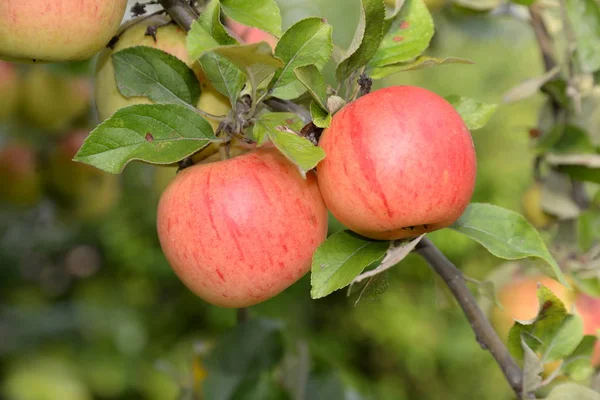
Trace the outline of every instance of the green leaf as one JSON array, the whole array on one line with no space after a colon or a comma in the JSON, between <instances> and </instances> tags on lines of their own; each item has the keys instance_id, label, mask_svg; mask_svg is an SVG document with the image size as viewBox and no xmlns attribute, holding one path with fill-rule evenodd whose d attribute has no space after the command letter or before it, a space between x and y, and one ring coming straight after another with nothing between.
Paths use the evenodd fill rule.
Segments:
<instances>
[{"instance_id":1,"label":"green leaf","mask_svg":"<svg viewBox=\"0 0 600 400\"><path fill-rule=\"evenodd\" d=\"M541 386L542 380L541 374L544 372L543 364L535 352L531 349L523 338L521 338L521 346L523 350L523 374L522 393L525 397L529 393L536 391Z\"/></svg>"},{"instance_id":2,"label":"green leaf","mask_svg":"<svg viewBox=\"0 0 600 400\"><path fill-rule=\"evenodd\" d=\"M443 58L443 59L424 56L420 56L416 59L411 61L387 65L379 67L373 67L367 74L373 79L381 79L390 75L401 72L418 70L440 65L455 64L474 64L474 62L463 58L451 57Z\"/></svg>"},{"instance_id":3,"label":"green leaf","mask_svg":"<svg viewBox=\"0 0 600 400\"><path fill-rule=\"evenodd\" d=\"M523 339L531 349L535 352L542 350L547 347L560 329L567 315L567 311L564 305L559 298L554 295L551 290L541 284L537 291L537 295L540 307L539 312L535 319L531 321L516 321L509 333L508 346L511 353L518 359L523 359L524 353L522 343ZM580 337L577 343L582 339Z\"/></svg>"},{"instance_id":4,"label":"green leaf","mask_svg":"<svg viewBox=\"0 0 600 400\"><path fill-rule=\"evenodd\" d=\"M320 128L328 128L331 122L332 116L329 112L320 107L314 100L310 104L310 112L312 120L315 125Z\"/></svg>"},{"instance_id":5,"label":"green leaf","mask_svg":"<svg viewBox=\"0 0 600 400\"><path fill-rule=\"evenodd\" d=\"M560 384L554 387L550 393L546 398L546 400L600 400L600 393L597 392L587 387L574 383L569 382Z\"/></svg>"},{"instance_id":6,"label":"green leaf","mask_svg":"<svg viewBox=\"0 0 600 400\"><path fill-rule=\"evenodd\" d=\"M342 81L346 79L355 71L366 65L376 53L383 39L383 29L385 14L385 8L382 0L361 0L360 19L353 39L343 59L338 65L336 69L336 77L338 81Z\"/></svg>"},{"instance_id":7,"label":"green leaf","mask_svg":"<svg viewBox=\"0 0 600 400\"><path fill-rule=\"evenodd\" d=\"M571 23L571 27L575 33L577 44L577 54L581 67L583 71L589 73L600 70L600 5L594 0L567 0L567 12Z\"/></svg>"},{"instance_id":8,"label":"green leaf","mask_svg":"<svg viewBox=\"0 0 600 400\"><path fill-rule=\"evenodd\" d=\"M336 233L328 238L316 251L313 256L311 275L311 297L315 299L327 296L331 293L346 286L368 266L383 257L389 246L389 242L379 241L372 241L345 230Z\"/></svg>"},{"instance_id":9,"label":"green leaf","mask_svg":"<svg viewBox=\"0 0 600 400\"><path fill-rule=\"evenodd\" d=\"M577 381L582 381L588 379L594 373L594 369L592 365L592 358L597 340L596 336L590 335L586 335L579 344L570 356L565 359L560 369L568 376Z\"/></svg>"},{"instance_id":10,"label":"green leaf","mask_svg":"<svg viewBox=\"0 0 600 400\"><path fill-rule=\"evenodd\" d=\"M552 150L553 153L595 153L595 149L587 132L575 125L569 125L557 124L554 129L559 130L560 134L546 151ZM591 157L589 162L581 161L583 162L564 162L570 164L575 164L586 165L594 167L600 167L600 156L595 155L595 159ZM555 134L551 132L548 136L555 136Z\"/></svg>"},{"instance_id":11,"label":"green leaf","mask_svg":"<svg viewBox=\"0 0 600 400\"><path fill-rule=\"evenodd\" d=\"M497 109L497 105L493 104L486 104L472 99L454 95L444 97L448 102L453 105L464 121L469 130L476 130L484 127Z\"/></svg>"},{"instance_id":12,"label":"green leaf","mask_svg":"<svg viewBox=\"0 0 600 400\"><path fill-rule=\"evenodd\" d=\"M477 11L486 11L491 10L497 7L501 4L503 0L452 0L457 5L469 9Z\"/></svg>"},{"instance_id":13,"label":"green leaf","mask_svg":"<svg viewBox=\"0 0 600 400\"><path fill-rule=\"evenodd\" d=\"M313 17L296 22L282 36L275 49L275 55L285 62L285 66L277 72L271 81L269 86L273 89L272 96L285 99L293 99L303 94L306 90L305 86L297 80L295 73L297 67L312 65L319 71L323 68L329 59L333 50L332 33L332 27L321 18Z\"/></svg>"},{"instance_id":14,"label":"green leaf","mask_svg":"<svg viewBox=\"0 0 600 400\"><path fill-rule=\"evenodd\" d=\"M318 105L325 110L327 109L327 89L325 80L322 74L315 65L311 64L295 68L294 72L299 81L304 85Z\"/></svg>"},{"instance_id":15,"label":"green leaf","mask_svg":"<svg viewBox=\"0 0 600 400\"><path fill-rule=\"evenodd\" d=\"M370 69L408 61L422 54L428 47L434 32L434 27L432 18L427 7L422 0L406 0L400 12L394 19L389 30L385 35L378 49L368 64Z\"/></svg>"},{"instance_id":16,"label":"green leaf","mask_svg":"<svg viewBox=\"0 0 600 400\"><path fill-rule=\"evenodd\" d=\"M503 96L503 102L508 103L513 103L530 97L538 93L543 86L560 74L560 67L556 66L544 74L540 76L528 79L507 91Z\"/></svg>"},{"instance_id":17,"label":"green leaf","mask_svg":"<svg viewBox=\"0 0 600 400\"><path fill-rule=\"evenodd\" d=\"M550 341L541 347L541 351L543 355L542 360L545 362L549 362L561 360L573 353L584 337L584 327L582 318L578 315L571 314L565 317L562 324Z\"/></svg>"},{"instance_id":18,"label":"green leaf","mask_svg":"<svg viewBox=\"0 0 600 400\"><path fill-rule=\"evenodd\" d=\"M231 105L235 104L245 83L245 77L242 71L227 59L213 52L209 52L201 56L199 62L207 78L216 90L229 98Z\"/></svg>"},{"instance_id":19,"label":"green leaf","mask_svg":"<svg viewBox=\"0 0 600 400\"><path fill-rule=\"evenodd\" d=\"M259 84L276 71L284 66L283 61L273 55L271 47L265 42L255 43L256 44L223 46L212 49L213 52L229 60L245 73L252 87L257 88Z\"/></svg>"},{"instance_id":20,"label":"green leaf","mask_svg":"<svg viewBox=\"0 0 600 400\"><path fill-rule=\"evenodd\" d=\"M112 55L113 64L115 69L115 77L119 91L126 97L141 96L146 97L157 103L167 103L196 105L200 95L200 85L194 72L183 62L176 57L160 50L144 46L137 46L124 49Z\"/></svg>"},{"instance_id":21,"label":"green leaf","mask_svg":"<svg viewBox=\"0 0 600 400\"><path fill-rule=\"evenodd\" d=\"M203 53L214 48L219 46L220 44L212 35L208 30L208 28L200 23L200 21L195 21L192 25L190 30L187 35L186 44L190 58L195 59L199 59Z\"/></svg>"},{"instance_id":22,"label":"green leaf","mask_svg":"<svg viewBox=\"0 0 600 400\"><path fill-rule=\"evenodd\" d=\"M208 122L198 114L186 107L170 104L141 104L120 109L111 117L102 123L92 131L73 160L88 164L111 173L118 173L122 171L126 164L133 160L139 160L156 164L170 164L178 161L196 152L211 142L216 142L220 140L214 134L212 128Z\"/></svg>"},{"instance_id":23,"label":"green leaf","mask_svg":"<svg viewBox=\"0 0 600 400\"><path fill-rule=\"evenodd\" d=\"M221 8L218 0L211 0L204 8L197 21L193 23L191 31L188 34L188 50L189 48L190 36L194 31L195 25L198 24L204 28L219 45L229 45L238 44L237 40L231 37L221 22ZM197 43L197 45L201 45L201 43Z\"/></svg>"},{"instance_id":24,"label":"green leaf","mask_svg":"<svg viewBox=\"0 0 600 400\"><path fill-rule=\"evenodd\" d=\"M558 171L568 175L572 178L579 181L585 181L600 184L600 168L589 168L584 166L578 165L559 165Z\"/></svg>"},{"instance_id":25,"label":"green leaf","mask_svg":"<svg viewBox=\"0 0 600 400\"><path fill-rule=\"evenodd\" d=\"M279 150L299 168L304 177L306 172L315 167L321 160L325 158L325 153L321 148L314 145L307 139L297 133L304 127L301 119L296 115L292 113L282 112L274 112L261 115L254 125L253 132L253 136L262 144L267 136Z\"/></svg>"},{"instance_id":26,"label":"green leaf","mask_svg":"<svg viewBox=\"0 0 600 400\"><path fill-rule=\"evenodd\" d=\"M281 359L283 355L283 341L280 324L274 321L262 319L254 319L238 325L231 331L220 338L216 345L204 360L204 364L208 372L206 380L202 384L202 388L205 398L215 400L229 400L244 381L253 378L257 381L262 371L272 369Z\"/></svg>"},{"instance_id":27,"label":"green leaf","mask_svg":"<svg viewBox=\"0 0 600 400\"><path fill-rule=\"evenodd\" d=\"M586 252L591 249L594 245L600 244L600 210L596 208L590 208L590 209L583 211L580 215L577 221L578 241L580 249L584 252Z\"/></svg>"},{"instance_id":28,"label":"green leaf","mask_svg":"<svg viewBox=\"0 0 600 400\"><path fill-rule=\"evenodd\" d=\"M282 21L279 9L275 0L220 0L223 11L226 15L241 24L257 28L270 33L277 37L281 37L281 29Z\"/></svg>"},{"instance_id":29,"label":"green leaf","mask_svg":"<svg viewBox=\"0 0 600 400\"><path fill-rule=\"evenodd\" d=\"M354 304L355 307L361 300L376 300L388 289L389 285L388 271L383 271L383 272L373 276L369 278L366 282L362 287L358 296ZM349 288L349 292L351 291Z\"/></svg>"},{"instance_id":30,"label":"green leaf","mask_svg":"<svg viewBox=\"0 0 600 400\"><path fill-rule=\"evenodd\" d=\"M514 3L526 6L531 6L537 0L510 0Z\"/></svg>"},{"instance_id":31,"label":"green leaf","mask_svg":"<svg viewBox=\"0 0 600 400\"><path fill-rule=\"evenodd\" d=\"M531 257L543 260L550 268L543 268L544 272L560 281L565 287L570 287L558 265L548 250L536 229L532 227L526 219L517 213L494 205L478 203L471 203L461 217L450 227L480 243L495 256L505 259L513 260Z\"/></svg>"}]
</instances>

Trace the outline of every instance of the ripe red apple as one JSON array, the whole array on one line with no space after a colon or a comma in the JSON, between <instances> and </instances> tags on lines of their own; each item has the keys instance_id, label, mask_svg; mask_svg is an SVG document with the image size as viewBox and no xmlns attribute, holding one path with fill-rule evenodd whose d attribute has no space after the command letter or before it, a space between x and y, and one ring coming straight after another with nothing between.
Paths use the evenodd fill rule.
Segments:
<instances>
[{"instance_id":1,"label":"ripe red apple","mask_svg":"<svg viewBox=\"0 0 600 400\"><path fill-rule=\"evenodd\" d=\"M0 61L0 122L6 121L15 113L19 98L20 87L21 85L19 73L17 70L16 66L8 62Z\"/></svg>"},{"instance_id":2,"label":"ripe red apple","mask_svg":"<svg viewBox=\"0 0 600 400\"><path fill-rule=\"evenodd\" d=\"M157 225L159 239L166 257L177 275L196 295L213 304L224 307L244 307L259 303L276 295L294 283L310 269L312 255L325 238L327 231L327 211L320 195L315 176L310 172L304 180L295 166L274 148L262 148L224 161L196 165L179 172L163 194L159 203Z\"/></svg>"},{"instance_id":3,"label":"ripe red apple","mask_svg":"<svg viewBox=\"0 0 600 400\"><path fill-rule=\"evenodd\" d=\"M600 329L600 299L592 297L581 292L577 297L575 305L577 311L582 317L584 324L584 334L589 335L594 335L598 336ZM592 359L592 364L595 366L600 366L600 341L596 342L594 353Z\"/></svg>"},{"instance_id":4,"label":"ripe red apple","mask_svg":"<svg viewBox=\"0 0 600 400\"><path fill-rule=\"evenodd\" d=\"M75 76L54 72L42 65L34 65L29 68L23 79L23 88L20 107L22 116L27 122L36 127L43 129L52 134L63 134L76 119L88 112L91 100L91 83L87 77Z\"/></svg>"},{"instance_id":5,"label":"ripe red apple","mask_svg":"<svg viewBox=\"0 0 600 400\"><path fill-rule=\"evenodd\" d=\"M42 192L41 187L41 182L36 154L34 149L27 144L19 143L10 143L0 149L0 200L18 206L31 206L36 204L40 200Z\"/></svg>"},{"instance_id":6,"label":"ripe red apple","mask_svg":"<svg viewBox=\"0 0 600 400\"><path fill-rule=\"evenodd\" d=\"M125 12L127 0L2 0L0 4L0 58L21 61L50 61L50 62L87 59L103 48L116 33Z\"/></svg>"},{"instance_id":7,"label":"ripe red apple","mask_svg":"<svg viewBox=\"0 0 600 400\"><path fill-rule=\"evenodd\" d=\"M133 46L148 46L164 51L178 58L193 68L201 83L201 95L196 107L210 114L219 116L227 114L230 110L231 106L227 98L217 91L206 79L198 63L189 58L186 46L186 32L175 24L169 24L167 19L162 16L155 16L150 18L141 19L125 30L119 38L113 49L105 49L98 58L96 69L95 98L97 111L101 120L107 119L120 108L137 104L151 104L150 100L145 97L135 97L127 98L120 93L116 84L111 54ZM146 35L146 31L149 26L158 27L155 37ZM217 120L207 119L214 129L219 125Z\"/></svg>"},{"instance_id":8,"label":"ripe red apple","mask_svg":"<svg viewBox=\"0 0 600 400\"><path fill-rule=\"evenodd\" d=\"M473 193L476 175L476 157L471 135L458 113L445 99L423 88L407 86L396 86L375 91L362 97L346 106L333 117L330 127L324 131L319 143L327 157L316 167L319 186L327 207L340 222L355 232L373 239L395 239L411 237L449 226L463 213Z\"/></svg>"},{"instance_id":9,"label":"ripe red apple","mask_svg":"<svg viewBox=\"0 0 600 400\"><path fill-rule=\"evenodd\" d=\"M238 40L244 43L249 44L258 43L264 41L268 43L273 49L276 47L278 39L270 34L257 28L247 26L243 25L236 21L228 18L226 23Z\"/></svg>"},{"instance_id":10,"label":"ripe red apple","mask_svg":"<svg viewBox=\"0 0 600 400\"><path fill-rule=\"evenodd\" d=\"M55 196L57 201L62 205L69 215L84 221L95 220L104 216L116 205L120 195L120 182L118 176L107 173L88 165L71 161L83 143L88 134L86 130L75 130L67 134L63 139L58 142L49 157L48 166L46 171L49 189Z\"/></svg>"},{"instance_id":11,"label":"ripe red apple","mask_svg":"<svg viewBox=\"0 0 600 400\"><path fill-rule=\"evenodd\" d=\"M492 324L502 339L506 341L510 330L513 325L515 320L531 320L537 316L540 308L537 292L538 284L539 283L549 288L564 304L567 310L570 311L575 301L575 293L556 281L546 276L518 276L510 282L498 289L497 297L504 309L494 307L491 312L490 319Z\"/></svg>"}]
</instances>

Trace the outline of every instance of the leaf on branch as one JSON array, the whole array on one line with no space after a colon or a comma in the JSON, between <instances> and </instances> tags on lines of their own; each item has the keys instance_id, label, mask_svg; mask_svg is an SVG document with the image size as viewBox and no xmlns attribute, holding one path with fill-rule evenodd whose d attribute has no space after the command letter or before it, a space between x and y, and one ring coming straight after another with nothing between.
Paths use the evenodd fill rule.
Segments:
<instances>
[{"instance_id":1,"label":"leaf on branch","mask_svg":"<svg viewBox=\"0 0 600 400\"><path fill-rule=\"evenodd\" d=\"M294 99L306 91L305 85L297 80L295 73L297 67L312 65L320 71L330 58L333 49L332 32L332 27L321 18L312 17L297 22L285 32L277 44L274 55L285 62L285 66L275 74L269 85L273 89L272 96L285 99Z\"/></svg>"},{"instance_id":2,"label":"leaf on branch","mask_svg":"<svg viewBox=\"0 0 600 400\"><path fill-rule=\"evenodd\" d=\"M498 106L495 104L487 104L468 98L455 95L451 95L444 98L458 111L469 130L475 130L483 128L487 123L495 112Z\"/></svg>"},{"instance_id":3,"label":"leaf on branch","mask_svg":"<svg viewBox=\"0 0 600 400\"><path fill-rule=\"evenodd\" d=\"M559 75L560 71L560 67L556 66L541 76L528 79L507 91L503 96L503 103L513 103L530 97L538 93L541 88L547 83Z\"/></svg>"},{"instance_id":4,"label":"leaf on branch","mask_svg":"<svg viewBox=\"0 0 600 400\"><path fill-rule=\"evenodd\" d=\"M265 42L260 42L255 44L222 46L212 49L211 51L229 60L245 73L252 87L255 88L268 77L284 66L284 64L282 60L274 56L271 47Z\"/></svg>"},{"instance_id":5,"label":"leaf on branch","mask_svg":"<svg viewBox=\"0 0 600 400\"><path fill-rule=\"evenodd\" d=\"M505 259L513 260L531 257L540 259L550 268L540 265L544 272L555 278L565 286L570 287L558 265L548 250L536 229L523 217L517 213L494 205L478 203L471 203L461 217L450 228L467 236L480 243L495 256Z\"/></svg>"},{"instance_id":6,"label":"leaf on branch","mask_svg":"<svg viewBox=\"0 0 600 400\"><path fill-rule=\"evenodd\" d=\"M221 141L214 135L211 125L201 116L188 108L179 105L169 104L141 104L120 109L113 116L106 120L93 130L73 160L85 163L114 174L121 172L127 163L133 160L139 160L155 164L169 164L177 162L201 149L210 143Z\"/></svg>"},{"instance_id":7,"label":"leaf on branch","mask_svg":"<svg viewBox=\"0 0 600 400\"><path fill-rule=\"evenodd\" d=\"M577 381L583 381L589 379L594 372L594 368L592 364L592 359L597 341L597 337L593 335L585 335L575 350L567 357L565 359L560 369L568 376Z\"/></svg>"},{"instance_id":8,"label":"leaf on branch","mask_svg":"<svg viewBox=\"0 0 600 400\"><path fill-rule=\"evenodd\" d=\"M540 204L543 211L563 219L577 218L581 211L579 207L572 198L572 184L567 176L551 170L546 177L544 183L541 188L541 197Z\"/></svg>"},{"instance_id":9,"label":"leaf on branch","mask_svg":"<svg viewBox=\"0 0 600 400\"><path fill-rule=\"evenodd\" d=\"M523 338L521 340L521 344L524 354L522 392L523 398L527 398L528 394L534 392L540 388L542 383L542 379L541 375L544 371L543 364L535 352L531 349Z\"/></svg>"},{"instance_id":10,"label":"leaf on branch","mask_svg":"<svg viewBox=\"0 0 600 400\"><path fill-rule=\"evenodd\" d=\"M319 147L314 145L307 139L298 134L304 124L298 116L292 113L282 112L272 112L261 115L256 122L253 129L253 135L256 141L260 144L264 143L267 138L291 161L298 167L302 175L305 176L307 172L316 166L321 160L325 158L325 152Z\"/></svg>"},{"instance_id":11,"label":"leaf on branch","mask_svg":"<svg viewBox=\"0 0 600 400\"><path fill-rule=\"evenodd\" d=\"M279 9L275 0L220 0L223 11L227 16L244 25L257 28L272 34L277 37L281 37L281 29L282 21Z\"/></svg>"},{"instance_id":12,"label":"leaf on branch","mask_svg":"<svg viewBox=\"0 0 600 400\"><path fill-rule=\"evenodd\" d=\"M571 22L571 27L574 31L576 37L577 55L579 59L580 65L584 72L590 73L600 70L600 5L594 0L566 0L568 16Z\"/></svg>"},{"instance_id":13,"label":"leaf on branch","mask_svg":"<svg viewBox=\"0 0 600 400\"><path fill-rule=\"evenodd\" d=\"M356 307L361 300L376 300L388 289L389 285L388 271L384 271L381 273L373 276L367 279L366 283L361 282L361 284L354 285L350 285L348 291L348 296L353 290L354 286L362 286L360 291L358 297L354 303Z\"/></svg>"},{"instance_id":14,"label":"leaf on branch","mask_svg":"<svg viewBox=\"0 0 600 400\"><path fill-rule=\"evenodd\" d=\"M383 257L389 246L389 242L383 241L373 241L346 230L331 235L316 251L313 256L311 274L311 298L316 299L324 297L335 291L344 287L351 283L353 279L367 267Z\"/></svg>"},{"instance_id":15,"label":"leaf on branch","mask_svg":"<svg viewBox=\"0 0 600 400\"><path fill-rule=\"evenodd\" d=\"M297 78L306 88L317 103L323 110L327 110L327 88L324 76L323 76L318 67L312 64L307 65L295 68L294 72Z\"/></svg>"},{"instance_id":16,"label":"leaf on branch","mask_svg":"<svg viewBox=\"0 0 600 400\"><path fill-rule=\"evenodd\" d=\"M547 400L600 400L600 393L597 392L587 387L574 383L569 382L560 384L554 387L546 399Z\"/></svg>"},{"instance_id":17,"label":"leaf on branch","mask_svg":"<svg viewBox=\"0 0 600 400\"><path fill-rule=\"evenodd\" d=\"M493 9L497 7L501 4L503 0L452 0L457 5L466 8L477 11L488 11Z\"/></svg>"},{"instance_id":18,"label":"leaf on branch","mask_svg":"<svg viewBox=\"0 0 600 400\"><path fill-rule=\"evenodd\" d=\"M212 35L208 30L210 28L203 25L200 20L193 22L190 32L188 32L186 44L190 58L194 59L198 59L206 52L220 45L220 44ZM230 45L235 43L226 43Z\"/></svg>"},{"instance_id":19,"label":"leaf on branch","mask_svg":"<svg viewBox=\"0 0 600 400\"><path fill-rule=\"evenodd\" d=\"M322 108L314 101L312 101L309 106L312 121L317 127L321 128L325 128L329 127L332 119L332 115L327 111Z\"/></svg>"},{"instance_id":20,"label":"leaf on branch","mask_svg":"<svg viewBox=\"0 0 600 400\"><path fill-rule=\"evenodd\" d=\"M143 46L137 46L124 49L112 55L113 64L115 69L115 77L118 89L124 97L143 96L157 103L171 103L183 105L187 104L195 106L200 96L200 85L194 72L181 60L161 50Z\"/></svg>"},{"instance_id":21,"label":"leaf on branch","mask_svg":"<svg viewBox=\"0 0 600 400\"><path fill-rule=\"evenodd\" d=\"M393 64L379 67L375 67L368 71L369 76L373 79L381 79L390 75L400 72L418 70L441 65L454 64L474 64L474 62L470 60L456 57L436 58L425 56L420 56L412 61Z\"/></svg>"},{"instance_id":22,"label":"leaf on branch","mask_svg":"<svg viewBox=\"0 0 600 400\"><path fill-rule=\"evenodd\" d=\"M392 241L388 250L380 265L374 269L363 273L354 278L350 283L351 286L381 273L393 267L405 258L417 245L424 236L423 234L412 240L400 240Z\"/></svg>"},{"instance_id":23,"label":"leaf on branch","mask_svg":"<svg viewBox=\"0 0 600 400\"><path fill-rule=\"evenodd\" d=\"M434 29L433 20L427 7L422 0L406 0L399 14L391 21L391 25L386 32L380 45L376 52L368 62L368 68L372 69L411 60L420 55L427 49L434 33Z\"/></svg>"},{"instance_id":24,"label":"leaf on branch","mask_svg":"<svg viewBox=\"0 0 600 400\"><path fill-rule=\"evenodd\" d=\"M343 59L338 65L336 69L336 78L340 82L348 78L355 71L366 65L376 53L383 39L383 30L385 15L385 8L382 0L361 0L360 17L358 25L353 39Z\"/></svg>"}]
</instances>

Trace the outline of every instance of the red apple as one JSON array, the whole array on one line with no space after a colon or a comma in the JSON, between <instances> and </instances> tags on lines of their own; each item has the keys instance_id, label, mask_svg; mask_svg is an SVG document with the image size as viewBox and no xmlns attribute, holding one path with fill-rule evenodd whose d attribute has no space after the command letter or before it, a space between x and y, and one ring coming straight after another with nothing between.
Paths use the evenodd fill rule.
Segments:
<instances>
[{"instance_id":1,"label":"red apple","mask_svg":"<svg viewBox=\"0 0 600 400\"><path fill-rule=\"evenodd\" d=\"M327 207L340 222L355 232L373 239L395 239L411 237L449 226L463 213L473 193L476 175L476 157L471 135L458 113L445 99L423 88L407 86L395 86L372 92L351 103L334 115L331 125L324 131L319 144L325 151L326 157L317 167L318 182Z\"/></svg>"},{"instance_id":2,"label":"red apple","mask_svg":"<svg viewBox=\"0 0 600 400\"><path fill-rule=\"evenodd\" d=\"M196 165L179 172L163 194L159 203L157 225L159 239L166 257L177 275L194 293L208 302L223 307L244 307L259 303L276 295L294 283L310 269L312 255L325 238L327 231L327 211L321 197L314 174L310 173L303 179L296 167L274 148L262 148L224 161Z\"/></svg>"},{"instance_id":3,"label":"red apple","mask_svg":"<svg viewBox=\"0 0 600 400\"><path fill-rule=\"evenodd\" d=\"M87 59L103 48L116 33L125 11L128 0L3 0L0 3L0 58L22 61L62 61Z\"/></svg>"},{"instance_id":4,"label":"red apple","mask_svg":"<svg viewBox=\"0 0 600 400\"><path fill-rule=\"evenodd\" d=\"M10 143L0 149L0 201L4 201L19 206L31 206L35 204L40 200L42 192L41 187L41 182L36 154L34 149L28 145L20 143Z\"/></svg>"},{"instance_id":5,"label":"red apple","mask_svg":"<svg viewBox=\"0 0 600 400\"><path fill-rule=\"evenodd\" d=\"M600 298L594 298L581 292L577 297L575 305L577 311L581 316L584 322L584 334L598 336L600 329ZM594 353L592 359L592 364L595 366L600 366L600 340L596 344Z\"/></svg>"}]
</instances>

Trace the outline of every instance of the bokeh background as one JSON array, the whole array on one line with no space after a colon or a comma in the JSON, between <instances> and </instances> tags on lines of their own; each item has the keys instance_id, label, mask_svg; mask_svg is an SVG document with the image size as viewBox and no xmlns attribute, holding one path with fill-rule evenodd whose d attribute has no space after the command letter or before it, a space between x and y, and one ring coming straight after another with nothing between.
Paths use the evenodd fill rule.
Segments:
<instances>
[{"instance_id":1,"label":"bokeh background","mask_svg":"<svg viewBox=\"0 0 600 400\"><path fill-rule=\"evenodd\" d=\"M196 298L177 280L162 255L155 232L155 210L161 191L175 170L131 163L119 178L78 168L65 156L80 136L97 124L91 96L93 63L18 67L18 107L0 122L0 149L19 144L22 171L40 181L39 192L25 191L0 205L0 398L4 400L185 399L182 389L202 378L202 351L235 324L235 311L213 307ZM285 322L285 345L309 351L313 364L369 399L476 399L497 400L511 398L509 389L491 356L480 348L459 308L446 301L426 263L411 255L391 272L389 289L378 299L357 304L342 290L322 300L310 300L308 276L272 300L251 308L252 316L270 317ZM395 75L375 85L411 84L425 87L442 95L458 94L491 103L499 103L504 92L523 80L542 73L541 61L530 26L511 17L466 13L448 8L435 12L436 33L429 55L465 57L477 63L473 65L453 65ZM502 106L484 129L474 132L479 172L473 201L490 202L519 212L521 196L532 180L528 130L535 126L542 97ZM358 18L358 0L279 0L285 27L302 18L313 15L323 16L334 26L334 42L344 48L350 43ZM446 229L429 236L470 278L483 279L501 263L475 243ZM53 116L66 108L73 112L68 121L54 121ZM7 189L12 182L3 176L0 185ZM6 107L10 97L2 96L0 104ZM340 228L332 222L331 231Z\"/></svg>"}]
</instances>

